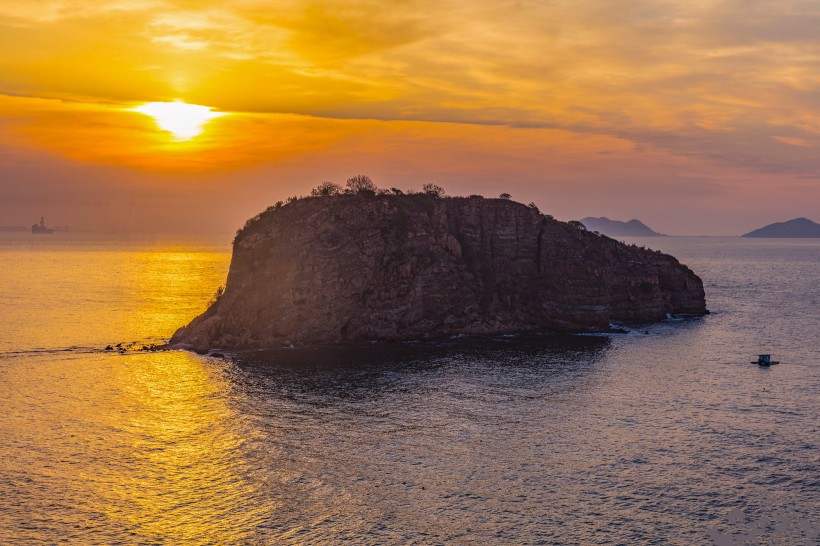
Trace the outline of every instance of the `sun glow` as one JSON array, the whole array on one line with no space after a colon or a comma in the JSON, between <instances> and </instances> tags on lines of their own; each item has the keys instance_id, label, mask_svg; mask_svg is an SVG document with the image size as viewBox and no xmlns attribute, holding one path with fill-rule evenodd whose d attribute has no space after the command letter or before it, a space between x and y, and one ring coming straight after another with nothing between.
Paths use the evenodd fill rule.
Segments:
<instances>
[{"instance_id":1,"label":"sun glow","mask_svg":"<svg viewBox=\"0 0 820 546\"><path fill-rule=\"evenodd\" d=\"M210 107L185 103L180 101L172 102L150 102L130 110L147 115L153 118L160 129L170 132L178 140L188 140L198 136L203 132L205 125L211 120L226 114L212 111Z\"/></svg>"}]
</instances>

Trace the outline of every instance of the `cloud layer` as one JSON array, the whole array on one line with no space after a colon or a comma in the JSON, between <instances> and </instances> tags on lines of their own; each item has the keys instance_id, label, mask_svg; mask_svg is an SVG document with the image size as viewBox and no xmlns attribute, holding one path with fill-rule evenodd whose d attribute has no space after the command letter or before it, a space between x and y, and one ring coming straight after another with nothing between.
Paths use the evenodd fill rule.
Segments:
<instances>
[{"instance_id":1,"label":"cloud layer","mask_svg":"<svg viewBox=\"0 0 820 546\"><path fill-rule=\"evenodd\" d=\"M574 179L603 153L619 153L635 162L598 174L609 180L630 178L640 166L646 174L631 181L652 184L650 157L658 158L655 178L677 173L696 187L718 194L730 191L728 180L748 180L748 192L763 197L774 183L803 188L816 198L820 163L820 6L815 0L583 0L455 1L410 0L398 3L369 0L339 2L136 0L101 2L81 0L0 1L0 94L6 95L5 122L18 132L6 132L5 145L32 144L81 161L175 170L207 165L217 168L285 161L367 134L382 134L385 128L372 120L389 121L406 142L419 142L414 122L424 123L426 135L450 134L449 146L497 155L499 167L506 156L533 165L532 179L543 167L559 164L565 180ZM221 125L200 148L211 150L210 159L177 153L162 154L138 138L139 122L116 113L113 107L175 98L243 114ZM539 156L538 148L515 140L550 141L556 135L572 135L579 143L573 164ZM66 145L62 134L80 109L88 130L77 138L93 141L97 130L114 135L107 146ZM467 137L470 125L485 127L481 143ZM38 106L19 97L63 100ZM556 151L546 144L543 154Z\"/></svg>"}]
</instances>

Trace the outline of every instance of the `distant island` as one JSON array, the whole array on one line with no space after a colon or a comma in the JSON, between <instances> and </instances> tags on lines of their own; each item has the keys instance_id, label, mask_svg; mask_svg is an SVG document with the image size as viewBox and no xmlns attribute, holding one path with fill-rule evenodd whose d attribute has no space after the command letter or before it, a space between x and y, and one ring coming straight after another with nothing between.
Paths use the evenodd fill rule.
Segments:
<instances>
[{"instance_id":1,"label":"distant island","mask_svg":"<svg viewBox=\"0 0 820 546\"><path fill-rule=\"evenodd\" d=\"M669 314L706 314L702 279L671 256L588 232L579 222L560 222L540 212L534 204L526 205L503 198L445 197L440 187L427 184L424 191L408 194L397 189L383 190L355 178L344 191L338 184L322 185L311 196L279 202L252 219L236 235L226 286L219 288L207 310L173 335L168 346L205 352L211 349L249 349L431 339L460 335L526 332L607 332L611 321L646 322L661 320Z\"/></svg>"},{"instance_id":2,"label":"distant island","mask_svg":"<svg viewBox=\"0 0 820 546\"><path fill-rule=\"evenodd\" d=\"M803 217L783 222L773 223L745 234L741 237L772 238L820 238L820 224L814 222Z\"/></svg>"},{"instance_id":3,"label":"distant island","mask_svg":"<svg viewBox=\"0 0 820 546\"><path fill-rule=\"evenodd\" d=\"M605 217L586 217L580 221L591 231L598 232L611 237L662 237L666 235L654 231L646 225L637 219L633 219L626 222L616 220L612 220Z\"/></svg>"}]
</instances>

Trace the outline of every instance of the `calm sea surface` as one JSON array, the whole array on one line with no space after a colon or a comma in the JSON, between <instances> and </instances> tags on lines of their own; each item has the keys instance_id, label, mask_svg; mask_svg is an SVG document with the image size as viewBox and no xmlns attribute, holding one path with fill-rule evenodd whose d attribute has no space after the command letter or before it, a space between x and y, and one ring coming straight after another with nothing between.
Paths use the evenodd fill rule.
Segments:
<instances>
[{"instance_id":1,"label":"calm sea surface","mask_svg":"<svg viewBox=\"0 0 820 546\"><path fill-rule=\"evenodd\" d=\"M4 233L0 241L0 543L175 544L333 543L345 540L366 544L820 544L820 240L751 240L735 238L674 238L629 240L676 255L704 279L711 315L700 319L663 322L617 336L525 336L377 346L361 349L286 350L211 358L183 352L104 352L106 344L156 344L201 311L226 275L231 255L228 240L115 239L76 234L38 236ZM772 353L782 364L765 369L749 363L760 352Z\"/></svg>"}]
</instances>

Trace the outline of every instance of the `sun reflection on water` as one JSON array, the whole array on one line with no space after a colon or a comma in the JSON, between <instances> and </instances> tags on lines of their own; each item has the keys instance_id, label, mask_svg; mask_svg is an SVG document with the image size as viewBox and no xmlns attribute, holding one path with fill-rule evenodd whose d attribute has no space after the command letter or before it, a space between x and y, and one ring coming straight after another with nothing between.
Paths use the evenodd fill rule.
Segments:
<instances>
[{"instance_id":1,"label":"sun reflection on water","mask_svg":"<svg viewBox=\"0 0 820 546\"><path fill-rule=\"evenodd\" d=\"M12 348L18 350L75 347L103 347L121 342L161 342L204 310L216 287L224 283L231 254L225 250L214 251L208 247L183 249L169 244L141 244L136 248L109 248L95 241L98 247L77 249L73 251L31 252L25 250L5 252L0 275L0 313L5 302L15 319L5 322L0 342L0 351Z\"/></svg>"},{"instance_id":2,"label":"sun reflection on water","mask_svg":"<svg viewBox=\"0 0 820 546\"><path fill-rule=\"evenodd\" d=\"M205 310L206 305L217 286L224 282L224 276L214 276L214 269L226 267L227 263L223 256L199 252L186 252L170 247L159 247L140 253L134 257L136 264L131 270L127 280L128 288L134 295L133 299L139 302L139 307L129 317L133 331L169 337L176 329L186 324L196 315Z\"/></svg>"},{"instance_id":3,"label":"sun reflection on water","mask_svg":"<svg viewBox=\"0 0 820 546\"><path fill-rule=\"evenodd\" d=\"M135 358L136 362L124 371L129 377L120 377L119 383L126 386L122 393L121 419L111 425L120 428L124 438L130 439L130 445L123 446L130 469L102 468L109 475L101 483L104 489L97 492L104 501L108 518L121 519L141 536L176 541L203 541L216 534L228 542L239 541L254 524L255 510L247 501L254 497L254 485L247 480L249 473L239 452L245 440L241 434L242 422L225 402L224 393L226 386L216 373L205 366L202 360L189 354L176 352ZM131 505L135 509L123 511L121 507Z\"/></svg>"},{"instance_id":4,"label":"sun reflection on water","mask_svg":"<svg viewBox=\"0 0 820 546\"><path fill-rule=\"evenodd\" d=\"M37 371L50 379L37 396L48 396L57 403L48 408L24 407L32 397L12 394L5 405L15 407L16 448L25 452L36 442L48 445L48 451L37 457L33 468L31 455L22 458L30 463L23 469L13 457L0 466L0 476L34 475L34 483L24 503L26 521L45 521L41 536L71 536L79 540L107 541L100 531L113 532L117 536L130 535L139 543L210 543L218 537L218 543L241 543L248 540L263 516L256 500L260 485L244 444L255 436L251 428L227 401L230 388L219 367L209 360L182 352L118 356L101 355L93 360L74 361L70 373L61 372L67 363L39 362ZM63 506L71 510L70 530L62 527Z\"/></svg>"}]
</instances>

